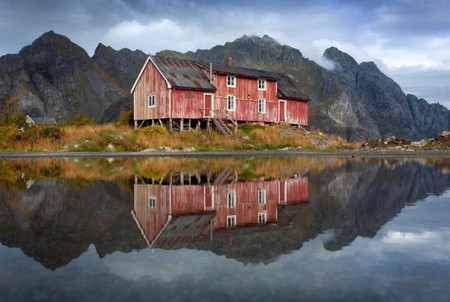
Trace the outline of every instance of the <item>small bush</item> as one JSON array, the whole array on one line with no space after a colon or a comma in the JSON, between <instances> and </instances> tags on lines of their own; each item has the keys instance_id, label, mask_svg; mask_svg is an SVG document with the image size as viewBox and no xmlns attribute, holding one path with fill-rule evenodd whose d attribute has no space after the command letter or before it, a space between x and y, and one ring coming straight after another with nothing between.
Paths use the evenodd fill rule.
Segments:
<instances>
[{"instance_id":1,"label":"small bush","mask_svg":"<svg viewBox=\"0 0 450 302\"><path fill-rule=\"evenodd\" d=\"M132 126L134 121L133 116L133 112L131 111L123 111L125 112L121 112L118 118L117 123L119 125L128 126Z\"/></svg>"},{"instance_id":2,"label":"small bush","mask_svg":"<svg viewBox=\"0 0 450 302\"><path fill-rule=\"evenodd\" d=\"M41 129L39 133L41 137L56 140L60 139L62 135L62 132L60 128L52 126L48 126Z\"/></svg>"},{"instance_id":3,"label":"small bush","mask_svg":"<svg viewBox=\"0 0 450 302\"><path fill-rule=\"evenodd\" d=\"M85 116L80 113L75 115L72 120L68 121L65 123L66 125L81 126L92 125L94 124L94 120L93 118L91 119Z\"/></svg>"},{"instance_id":4,"label":"small bush","mask_svg":"<svg viewBox=\"0 0 450 302\"><path fill-rule=\"evenodd\" d=\"M144 135L150 135L155 134L160 135L164 135L168 133L166 128L160 125L150 125L152 126L142 128L138 130L138 133Z\"/></svg>"},{"instance_id":5,"label":"small bush","mask_svg":"<svg viewBox=\"0 0 450 302\"><path fill-rule=\"evenodd\" d=\"M22 133L19 128L15 125L9 125L5 126L1 126L0 129L0 148L2 149L6 149L11 148L14 146L14 142L21 139L22 135Z\"/></svg>"},{"instance_id":6,"label":"small bush","mask_svg":"<svg viewBox=\"0 0 450 302\"><path fill-rule=\"evenodd\" d=\"M116 151L120 152L127 151L138 151L143 147L136 140L134 136L123 133L117 132L113 130L107 129L102 129L96 133L83 136L77 144L74 144L71 150L74 151L97 152L102 151ZM113 146L113 149L109 148Z\"/></svg>"},{"instance_id":7,"label":"small bush","mask_svg":"<svg viewBox=\"0 0 450 302\"><path fill-rule=\"evenodd\" d=\"M259 129L260 130L264 130L265 128L265 126L264 125L254 124L245 124L239 127L239 128L243 133L248 134L255 130Z\"/></svg>"}]
</instances>

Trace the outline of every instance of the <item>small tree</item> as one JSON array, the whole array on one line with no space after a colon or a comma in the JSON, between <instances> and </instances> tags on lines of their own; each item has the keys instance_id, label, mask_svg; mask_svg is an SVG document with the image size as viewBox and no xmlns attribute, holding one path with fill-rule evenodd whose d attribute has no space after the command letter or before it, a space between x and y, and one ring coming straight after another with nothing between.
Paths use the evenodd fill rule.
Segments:
<instances>
[{"instance_id":1,"label":"small tree","mask_svg":"<svg viewBox=\"0 0 450 302\"><path fill-rule=\"evenodd\" d=\"M15 125L20 128L22 128L26 127L26 115L22 112L20 112L20 101L16 98L10 98L5 101L1 110L0 111L0 124L3 125Z\"/></svg>"},{"instance_id":2,"label":"small tree","mask_svg":"<svg viewBox=\"0 0 450 302\"><path fill-rule=\"evenodd\" d=\"M93 125L94 123L94 118L91 119L81 113L79 113L75 115L74 114L73 118L65 123L66 125L79 126Z\"/></svg>"},{"instance_id":3,"label":"small tree","mask_svg":"<svg viewBox=\"0 0 450 302\"><path fill-rule=\"evenodd\" d=\"M117 122L118 125L127 125L132 126L134 121L133 117L133 113L130 109L130 111L122 111L119 115Z\"/></svg>"}]
</instances>

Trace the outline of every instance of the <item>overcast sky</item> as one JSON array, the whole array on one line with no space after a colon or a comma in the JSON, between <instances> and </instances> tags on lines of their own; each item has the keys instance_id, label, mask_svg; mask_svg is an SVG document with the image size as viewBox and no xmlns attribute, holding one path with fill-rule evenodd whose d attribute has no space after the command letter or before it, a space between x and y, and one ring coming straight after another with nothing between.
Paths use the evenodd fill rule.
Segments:
<instances>
[{"instance_id":1,"label":"overcast sky","mask_svg":"<svg viewBox=\"0 0 450 302\"><path fill-rule=\"evenodd\" d=\"M234 40L245 34L261 36L267 34L279 42L299 49L305 57L319 62L325 49L334 45L354 57L359 62L374 61L382 71L399 83L405 93L411 93L432 103L440 103L450 108L450 0L318 0L314 1L292 0L261 0L257 1L235 0L220 1L206 0L6 0L0 0L0 56L9 53L15 53L49 30L65 35L92 55L99 42L117 49L125 48L142 50L147 53L168 49L184 52L190 50L205 49Z\"/></svg>"}]
</instances>

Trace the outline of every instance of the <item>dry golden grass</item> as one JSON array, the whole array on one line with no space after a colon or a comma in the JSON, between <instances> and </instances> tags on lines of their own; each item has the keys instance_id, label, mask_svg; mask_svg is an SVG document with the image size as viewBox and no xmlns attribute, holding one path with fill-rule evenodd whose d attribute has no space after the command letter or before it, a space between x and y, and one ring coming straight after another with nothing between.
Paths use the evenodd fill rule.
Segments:
<instances>
[{"instance_id":1,"label":"dry golden grass","mask_svg":"<svg viewBox=\"0 0 450 302\"><path fill-rule=\"evenodd\" d=\"M294 129L287 125L268 126L248 125L240 126L236 135L230 136L225 136L218 132L202 130L195 132L189 131L183 132L165 133L164 129L154 129L146 128L135 130L131 127L114 124L105 124L101 125L90 125L74 126L70 125L60 126L61 138L50 138L39 135L39 128L34 131L35 135L28 134L0 145L1 150L12 151L61 151L65 150L74 151L112 151L105 148L110 144L114 145L117 151L140 151L146 149L156 148L164 146L180 150L188 148L194 148L199 151L228 150L273 150L285 148L295 149L299 148L306 149L334 149L344 146L348 148L357 148L357 145L351 145L341 138L336 136L325 136L312 133L308 134L303 131ZM316 143L320 141L320 147Z\"/></svg>"}]
</instances>

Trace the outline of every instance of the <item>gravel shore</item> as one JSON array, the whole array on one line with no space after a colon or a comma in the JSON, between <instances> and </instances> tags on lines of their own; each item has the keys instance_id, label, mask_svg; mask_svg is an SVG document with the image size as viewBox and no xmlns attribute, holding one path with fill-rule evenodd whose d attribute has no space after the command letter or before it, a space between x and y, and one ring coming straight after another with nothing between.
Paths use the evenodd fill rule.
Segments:
<instances>
[{"instance_id":1,"label":"gravel shore","mask_svg":"<svg viewBox=\"0 0 450 302\"><path fill-rule=\"evenodd\" d=\"M0 159L24 159L47 158L94 158L98 157L111 158L128 158L167 157L190 158L209 158L242 157L343 157L374 158L378 157L397 158L408 158L412 157L433 158L450 158L450 151L373 151L367 150L363 151L357 150L327 151L297 151L271 150L269 151L211 151L205 152L199 151L185 152L181 151L171 152L34 152L24 153L18 152L0 153Z\"/></svg>"}]
</instances>

